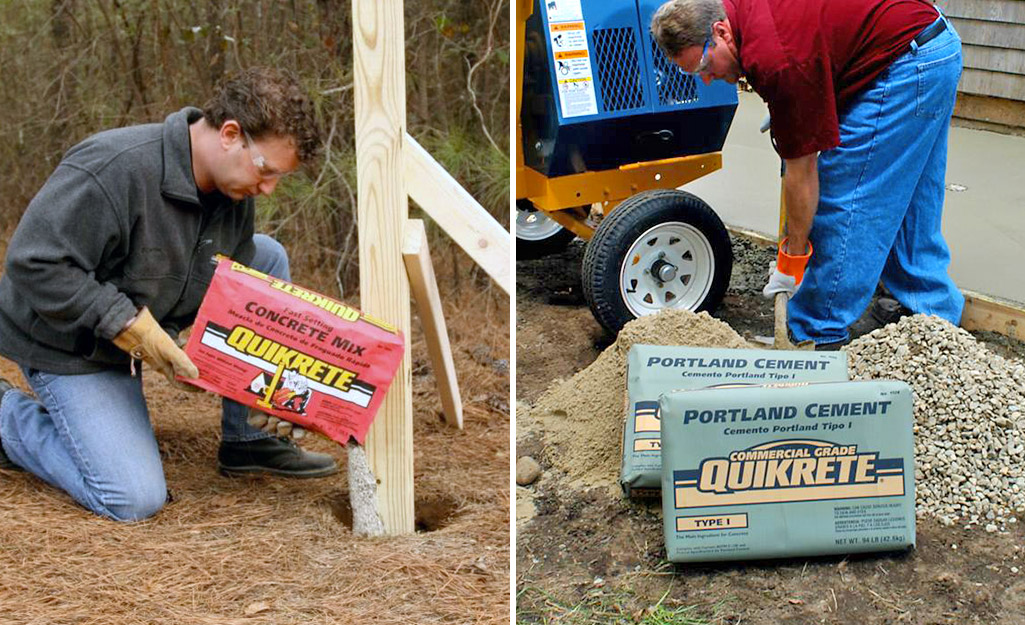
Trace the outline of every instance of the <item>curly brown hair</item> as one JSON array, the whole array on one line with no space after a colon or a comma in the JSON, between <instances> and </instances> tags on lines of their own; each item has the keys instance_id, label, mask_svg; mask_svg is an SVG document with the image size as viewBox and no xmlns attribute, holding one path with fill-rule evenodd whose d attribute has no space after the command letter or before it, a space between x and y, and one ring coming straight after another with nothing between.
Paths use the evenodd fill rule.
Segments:
<instances>
[{"instance_id":1,"label":"curly brown hair","mask_svg":"<svg viewBox=\"0 0 1025 625\"><path fill-rule=\"evenodd\" d=\"M234 120L253 138L270 135L291 137L295 141L298 159L304 163L314 159L321 147L321 130L312 101L292 72L274 68L250 68L219 83L213 96L203 107L203 114L208 123L219 129L226 120Z\"/></svg>"}]
</instances>

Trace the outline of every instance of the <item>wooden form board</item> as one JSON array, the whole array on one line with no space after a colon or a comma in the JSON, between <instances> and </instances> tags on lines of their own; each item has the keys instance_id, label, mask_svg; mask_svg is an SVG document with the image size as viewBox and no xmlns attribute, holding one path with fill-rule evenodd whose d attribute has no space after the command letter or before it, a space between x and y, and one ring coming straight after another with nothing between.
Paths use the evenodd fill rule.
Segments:
<instances>
[{"instance_id":1,"label":"wooden form board","mask_svg":"<svg viewBox=\"0 0 1025 625\"><path fill-rule=\"evenodd\" d=\"M405 223L408 217L408 197L403 175L402 148L406 118L403 2L371 0L352 0L353 21L355 120L357 164L361 307L365 312L387 320L403 331L406 345L403 361L368 435L365 446L372 470L378 481L378 509L388 534L405 534L414 532L413 439L409 332L410 324L409 284L401 255Z\"/></svg>"},{"instance_id":2,"label":"wooden form board","mask_svg":"<svg viewBox=\"0 0 1025 625\"><path fill-rule=\"evenodd\" d=\"M432 156L409 135L405 133L404 166L410 197L508 294L511 290L512 282L510 271L511 236Z\"/></svg>"},{"instance_id":3,"label":"wooden form board","mask_svg":"<svg viewBox=\"0 0 1025 625\"><path fill-rule=\"evenodd\" d=\"M977 330L992 331L1017 340L1025 340L1025 310L1010 302L1006 302L969 291L963 291L966 299L961 325L965 330Z\"/></svg>"},{"instance_id":4,"label":"wooden form board","mask_svg":"<svg viewBox=\"0 0 1025 625\"><path fill-rule=\"evenodd\" d=\"M987 122L1025 129L1025 101L974 95L966 93L958 94L954 115L956 117Z\"/></svg>"},{"instance_id":5,"label":"wooden form board","mask_svg":"<svg viewBox=\"0 0 1025 625\"><path fill-rule=\"evenodd\" d=\"M965 330L989 331L1020 340L1025 339L1025 308L1020 304L1001 300L970 291L961 289L966 299L961 325ZM728 227L731 235L744 237L760 245L776 247L778 240L762 233L737 227Z\"/></svg>"},{"instance_id":6,"label":"wooden form board","mask_svg":"<svg viewBox=\"0 0 1025 625\"><path fill-rule=\"evenodd\" d=\"M428 350L439 391L446 422L450 425L462 429L463 425L463 415L455 368L439 293L429 251L424 221L411 219L406 222L403 256L412 291L425 336Z\"/></svg>"}]
</instances>

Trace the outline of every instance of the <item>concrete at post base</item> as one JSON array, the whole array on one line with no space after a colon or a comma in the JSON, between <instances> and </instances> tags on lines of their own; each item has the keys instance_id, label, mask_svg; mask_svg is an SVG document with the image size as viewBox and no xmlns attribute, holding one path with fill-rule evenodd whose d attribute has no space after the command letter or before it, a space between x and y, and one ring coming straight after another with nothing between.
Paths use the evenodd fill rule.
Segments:
<instances>
[{"instance_id":1,"label":"concrete at post base","mask_svg":"<svg viewBox=\"0 0 1025 625\"><path fill-rule=\"evenodd\" d=\"M662 423L664 534L668 559L677 563L789 557L906 549L915 546L914 475L911 389L898 381L860 381L854 382L799 384L788 387L753 387L672 392L660 400Z\"/></svg>"},{"instance_id":2,"label":"concrete at post base","mask_svg":"<svg viewBox=\"0 0 1025 625\"><path fill-rule=\"evenodd\" d=\"M659 346L635 344L628 352L627 367L627 392L620 483L627 497L657 497L661 484L660 428L657 402L662 394L673 390L702 388L727 384L759 384L812 381L848 381L847 353L842 351L832 352L788 351Z\"/></svg>"}]
</instances>

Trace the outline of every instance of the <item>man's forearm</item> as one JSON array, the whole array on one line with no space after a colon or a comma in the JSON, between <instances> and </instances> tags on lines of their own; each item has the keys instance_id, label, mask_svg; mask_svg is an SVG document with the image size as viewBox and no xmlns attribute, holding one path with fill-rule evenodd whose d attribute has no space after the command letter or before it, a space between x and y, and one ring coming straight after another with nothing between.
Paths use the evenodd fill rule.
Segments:
<instances>
[{"instance_id":1,"label":"man's forearm","mask_svg":"<svg viewBox=\"0 0 1025 625\"><path fill-rule=\"evenodd\" d=\"M787 213L788 254L799 254L806 253L809 234L816 211L819 197L819 190L817 168L817 152L802 157L786 160L786 167L783 183L785 205Z\"/></svg>"}]
</instances>

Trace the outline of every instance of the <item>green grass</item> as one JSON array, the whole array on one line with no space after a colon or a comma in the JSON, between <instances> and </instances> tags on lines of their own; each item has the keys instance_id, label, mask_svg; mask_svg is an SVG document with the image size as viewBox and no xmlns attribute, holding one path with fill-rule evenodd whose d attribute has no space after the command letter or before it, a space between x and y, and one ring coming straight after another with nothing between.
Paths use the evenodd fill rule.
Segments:
<instances>
[{"instance_id":1,"label":"green grass","mask_svg":"<svg viewBox=\"0 0 1025 625\"><path fill-rule=\"evenodd\" d=\"M668 598L672 584L655 604L645 606L643 600L626 590L596 589L589 591L582 600L575 603L561 599L541 588L534 586L525 587L517 594L517 625L581 625L585 624L634 625L711 625L720 622L716 615L722 607L719 603L713 606L683 605L676 601Z\"/></svg>"}]
</instances>

